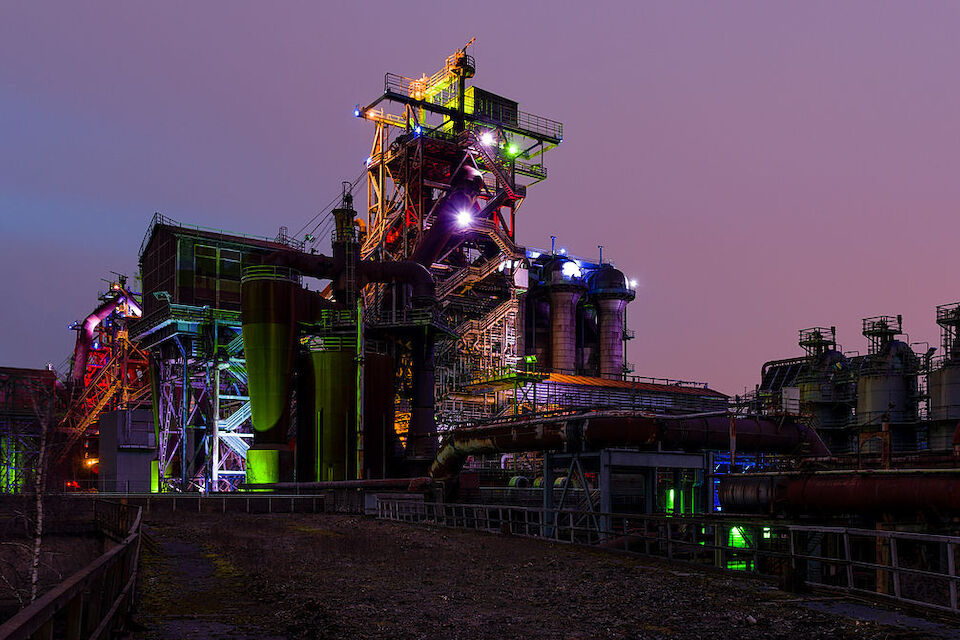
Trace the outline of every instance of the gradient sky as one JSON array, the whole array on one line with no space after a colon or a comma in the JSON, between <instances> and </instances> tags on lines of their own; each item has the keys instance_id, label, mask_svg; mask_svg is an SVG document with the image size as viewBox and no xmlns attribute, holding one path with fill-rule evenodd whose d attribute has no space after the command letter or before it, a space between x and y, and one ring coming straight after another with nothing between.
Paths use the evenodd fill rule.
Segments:
<instances>
[{"instance_id":1,"label":"gradient sky","mask_svg":"<svg viewBox=\"0 0 960 640\"><path fill-rule=\"evenodd\" d=\"M520 101L522 109L565 122L565 143L547 157L550 179L532 189L518 216L519 242L543 247L552 233L572 253L595 258L597 246L641 286L628 321L637 334L627 353L640 375L702 380L729 394L754 386L764 360L797 355L796 330L813 325L836 325L843 348L865 350L859 319L869 315L902 313L911 340L938 343L934 305L960 299L957 274L960 188L960 2L495 2L476 3L282 2L182 2L62 3L2 2L0 11L0 365L35 367L67 358L75 335L65 327L90 312L110 270L134 274L139 246L154 210L184 222L270 236L283 224L296 231L362 169L373 129L351 115L353 105L379 95L385 71L411 76L433 72L451 52L475 35L476 85Z\"/></svg>"}]
</instances>

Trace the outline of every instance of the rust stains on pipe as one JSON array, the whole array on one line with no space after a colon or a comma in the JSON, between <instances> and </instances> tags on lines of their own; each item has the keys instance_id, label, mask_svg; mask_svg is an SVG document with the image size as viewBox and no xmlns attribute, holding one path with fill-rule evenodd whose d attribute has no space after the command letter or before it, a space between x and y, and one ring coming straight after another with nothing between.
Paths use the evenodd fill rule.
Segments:
<instances>
[{"instance_id":1,"label":"rust stains on pipe","mask_svg":"<svg viewBox=\"0 0 960 640\"><path fill-rule=\"evenodd\" d=\"M433 277L427 268L417 262L409 261L386 262L364 261L359 264L359 270L362 285L377 282L398 282L411 284L413 288L413 296L417 300L431 305L435 300L435 285Z\"/></svg>"},{"instance_id":2,"label":"rust stains on pipe","mask_svg":"<svg viewBox=\"0 0 960 640\"><path fill-rule=\"evenodd\" d=\"M629 411L604 411L535 419L522 419L502 424L454 430L445 440L430 471L431 478L439 479L450 478L458 474L466 457L476 454L558 450L566 444L574 445L581 443L592 449L616 446L649 446L660 443L669 448L697 450L726 450L729 445L729 415L725 413L687 416L657 416ZM738 451L746 451L791 454L807 450L810 454L820 456L829 455L829 451L814 431L800 424L753 418L737 418Z\"/></svg>"},{"instance_id":3,"label":"rust stains on pipe","mask_svg":"<svg viewBox=\"0 0 960 640\"><path fill-rule=\"evenodd\" d=\"M584 434L584 441L595 447L632 445L647 445L657 442L672 448L725 450L729 448L730 418L727 414L700 416L679 416L661 417L635 414L631 415L590 418ZM805 444L812 456L829 456L829 451L815 432L804 425L792 422L779 423L768 419L745 417L737 417L736 421L737 447L739 451L790 454L796 452Z\"/></svg>"},{"instance_id":4,"label":"rust stains on pipe","mask_svg":"<svg viewBox=\"0 0 960 640\"><path fill-rule=\"evenodd\" d=\"M926 509L960 514L960 473L953 471L938 472L899 470L893 474L880 471L860 471L758 476L734 476L721 479L719 497L725 510L741 513L757 512L822 513L891 513L914 512Z\"/></svg>"},{"instance_id":5,"label":"rust stains on pipe","mask_svg":"<svg viewBox=\"0 0 960 640\"><path fill-rule=\"evenodd\" d=\"M115 310L117 306L125 301L128 296L123 291L121 294L106 300L87 316L79 328L74 351L74 358L71 376L71 387L79 390L83 385L86 366L96 327Z\"/></svg>"},{"instance_id":6,"label":"rust stains on pipe","mask_svg":"<svg viewBox=\"0 0 960 640\"><path fill-rule=\"evenodd\" d=\"M412 491L422 491L430 482L430 478L421 477L413 478L396 478L334 481L312 482L282 482L276 483L248 485L244 483L239 486L245 489L289 491L293 490L315 490L338 489L367 488L390 489L402 489Z\"/></svg>"},{"instance_id":7,"label":"rust stains on pipe","mask_svg":"<svg viewBox=\"0 0 960 640\"><path fill-rule=\"evenodd\" d=\"M539 421L455 430L446 437L430 469L430 477L434 479L448 479L458 475L467 456L488 453L503 453L529 451L540 451L560 449L566 441L566 421Z\"/></svg>"}]
</instances>

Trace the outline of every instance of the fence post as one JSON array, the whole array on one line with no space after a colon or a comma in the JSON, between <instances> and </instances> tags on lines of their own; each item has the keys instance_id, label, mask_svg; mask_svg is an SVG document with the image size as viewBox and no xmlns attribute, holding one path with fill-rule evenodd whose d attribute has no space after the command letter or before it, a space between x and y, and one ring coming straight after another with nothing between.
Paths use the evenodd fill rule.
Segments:
<instances>
[{"instance_id":1,"label":"fence post","mask_svg":"<svg viewBox=\"0 0 960 640\"><path fill-rule=\"evenodd\" d=\"M951 609L956 612L958 608L958 600L956 576L955 545L951 542L946 543L948 559L948 572L950 577L949 582L950 604Z\"/></svg>"},{"instance_id":2,"label":"fence post","mask_svg":"<svg viewBox=\"0 0 960 640\"><path fill-rule=\"evenodd\" d=\"M849 532L845 529L843 533L843 539L845 558L847 562L846 565L846 570L848 589L854 589L853 568L853 564Z\"/></svg>"},{"instance_id":3,"label":"fence post","mask_svg":"<svg viewBox=\"0 0 960 640\"><path fill-rule=\"evenodd\" d=\"M897 542L897 538L892 535L889 539L891 559L891 565L893 569L893 578L894 594L897 599L901 597L899 564L898 559Z\"/></svg>"}]
</instances>

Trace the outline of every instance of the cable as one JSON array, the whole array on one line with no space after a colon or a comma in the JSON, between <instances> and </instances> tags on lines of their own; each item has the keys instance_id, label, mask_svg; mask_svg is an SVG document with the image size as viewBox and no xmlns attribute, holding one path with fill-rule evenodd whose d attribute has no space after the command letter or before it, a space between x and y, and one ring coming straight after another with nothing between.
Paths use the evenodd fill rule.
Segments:
<instances>
[{"instance_id":1,"label":"cable","mask_svg":"<svg viewBox=\"0 0 960 640\"><path fill-rule=\"evenodd\" d=\"M337 203L341 201L342 193L334 197L328 205L309 220L293 237L300 237L307 228L320 218L319 221L307 235L317 237L317 229L322 226L328 227L332 223L333 219L330 213ZM352 193L367 171L365 167L360 173L350 184L349 192ZM326 230L320 232L320 235L326 233Z\"/></svg>"}]
</instances>

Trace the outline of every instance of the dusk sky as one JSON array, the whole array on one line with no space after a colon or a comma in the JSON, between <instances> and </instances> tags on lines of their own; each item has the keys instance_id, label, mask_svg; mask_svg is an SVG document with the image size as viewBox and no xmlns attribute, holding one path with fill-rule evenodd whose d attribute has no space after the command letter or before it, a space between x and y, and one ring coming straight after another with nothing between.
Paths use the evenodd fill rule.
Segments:
<instances>
[{"instance_id":1,"label":"dusk sky","mask_svg":"<svg viewBox=\"0 0 960 640\"><path fill-rule=\"evenodd\" d=\"M549 247L551 234L572 253L595 259L597 247L641 287L627 317L637 336L627 352L639 375L700 380L732 395L754 386L764 360L798 355L797 328L835 324L844 349L866 350L859 319L872 315L901 313L911 341L939 342L934 306L960 300L957 274L960 190L960 2L556 2L552 3L196 2L39 3L7 1L0 8L0 366L39 367L68 358L75 336L66 326L90 312L111 271L135 275L139 247L153 211L193 224L272 237L283 224L295 232L360 172L369 150L373 127L351 115L353 106L380 95L385 71L411 76L434 72L451 52L476 35L477 86L520 101L521 109L564 122L564 144L546 156L550 179L532 188L518 215L518 240L526 246Z\"/></svg>"}]
</instances>

